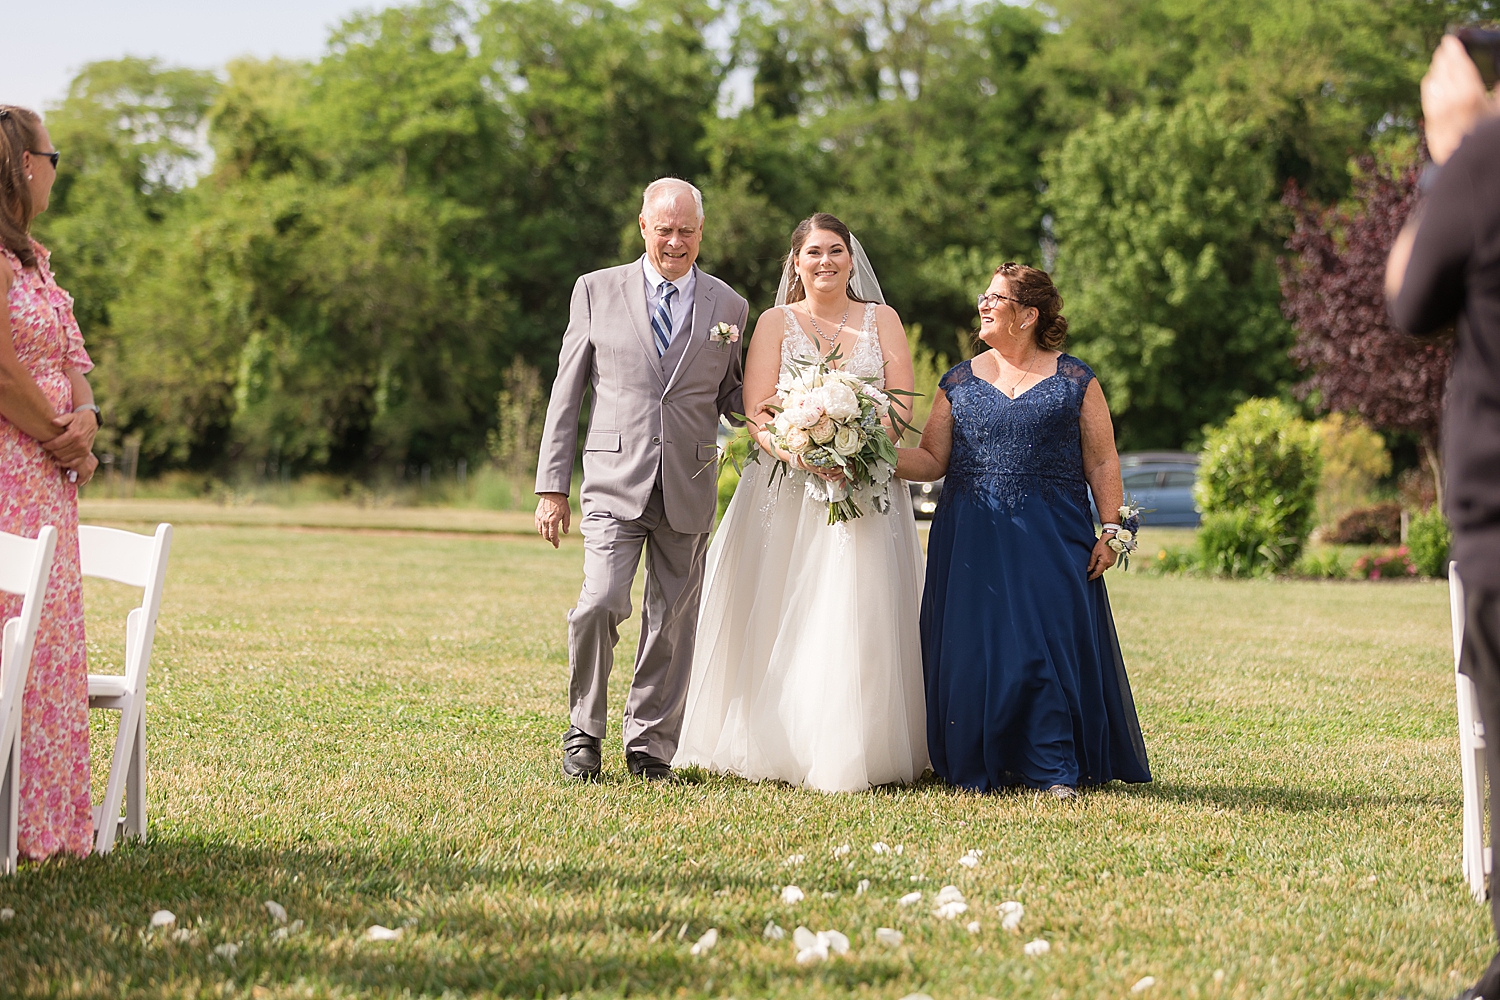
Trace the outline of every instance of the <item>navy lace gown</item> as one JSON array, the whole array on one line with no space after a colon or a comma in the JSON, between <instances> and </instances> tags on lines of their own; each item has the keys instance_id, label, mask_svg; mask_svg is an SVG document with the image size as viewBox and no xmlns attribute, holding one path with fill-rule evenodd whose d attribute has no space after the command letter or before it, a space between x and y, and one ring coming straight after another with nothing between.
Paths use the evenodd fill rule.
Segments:
<instances>
[{"instance_id":1,"label":"navy lace gown","mask_svg":"<svg viewBox=\"0 0 1500 1000\"><path fill-rule=\"evenodd\" d=\"M950 401L954 420L952 450L941 500L932 522L920 623L927 700L929 752L935 772L954 785L986 792L1007 786L1098 785L1113 780L1150 782L1149 767L1103 579L1087 581L1087 565L1096 540L1083 473L1079 412L1092 372L1083 362L1063 353L1055 373L1012 400L973 373L967 361L950 370L939 383Z\"/></svg>"}]
</instances>

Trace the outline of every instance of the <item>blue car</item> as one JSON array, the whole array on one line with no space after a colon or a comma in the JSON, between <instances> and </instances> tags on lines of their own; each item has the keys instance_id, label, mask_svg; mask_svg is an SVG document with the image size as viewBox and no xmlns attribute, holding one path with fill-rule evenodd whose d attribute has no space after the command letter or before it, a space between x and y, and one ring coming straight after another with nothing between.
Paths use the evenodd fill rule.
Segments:
<instances>
[{"instance_id":1,"label":"blue car","mask_svg":"<svg viewBox=\"0 0 1500 1000\"><path fill-rule=\"evenodd\" d=\"M1120 460L1124 492L1127 499L1143 508L1142 526L1169 527L1198 527L1201 517L1193 498L1193 487L1196 480L1198 455L1187 452L1141 452L1120 454ZM1102 523L1095 509L1096 523Z\"/></svg>"}]
</instances>

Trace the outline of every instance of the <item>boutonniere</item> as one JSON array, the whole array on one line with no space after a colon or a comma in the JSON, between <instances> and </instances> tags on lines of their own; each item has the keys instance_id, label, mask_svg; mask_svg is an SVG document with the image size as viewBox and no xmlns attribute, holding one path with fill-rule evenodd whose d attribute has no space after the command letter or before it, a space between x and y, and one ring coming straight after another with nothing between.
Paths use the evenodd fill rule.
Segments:
<instances>
[{"instance_id":1,"label":"boutonniere","mask_svg":"<svg viewBox=\"0 0 1500 1000\"><path fill-rule=\"evenodd\" d=\"M737 343L740 338L740 330L738 326L724 322L720 322L710 329L710 337L713 342L720 343Z\"/></svg>"}]
</instances>

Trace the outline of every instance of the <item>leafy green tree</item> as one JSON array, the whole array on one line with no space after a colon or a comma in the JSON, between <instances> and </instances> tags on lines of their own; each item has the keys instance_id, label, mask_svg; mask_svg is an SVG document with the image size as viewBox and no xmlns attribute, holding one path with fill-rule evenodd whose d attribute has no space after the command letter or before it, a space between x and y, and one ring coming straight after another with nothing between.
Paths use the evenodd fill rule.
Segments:
<instances>
[{"instance_id":1,"label":"leafy green tree","mask_svg":"<svg viewBox=\"0 0 1500 1000\"><path fill-rule=\"evenodd\" d=\"M1051 183L1046 200L1054 216L1058 251L1056 278L1066 301L1074 351L1096 369L1108 394L1122 448L1178 447L1194 439L1203 425L1219 422L1251 395L1275 395L1295 374L1287 354L1293 333L1279 311L1273 175L1269 152L1254 143L1254 125L1228 123L1222 104L1187 101L1175 109L1100 115L1091 125L1072 134L1049 161Z\"/></svg>"}]
</instances>

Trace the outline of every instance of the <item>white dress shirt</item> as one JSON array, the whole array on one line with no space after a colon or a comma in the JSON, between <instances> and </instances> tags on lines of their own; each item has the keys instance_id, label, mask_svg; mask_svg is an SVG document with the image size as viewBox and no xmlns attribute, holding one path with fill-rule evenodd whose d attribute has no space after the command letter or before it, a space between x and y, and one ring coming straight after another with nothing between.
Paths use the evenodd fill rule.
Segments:
<instances>
[{"instance_id":1,"label":"white dress shirt","mask_svg":"<svg viewBox=\"0 0 1500 1000\"><path fill-rule=\"evenodd\" d=\"M670 283L677 288L671 305L672 321L672 342L682 335L689 322L693 307L696 287L696 264L685 276ZM644 278L646 285L647 317L654 316L661 298L660 286L667 280L653 267L648 257L643 255L642 260Z\"/></svg>"}]
</instances>

